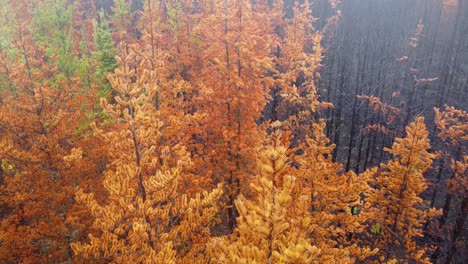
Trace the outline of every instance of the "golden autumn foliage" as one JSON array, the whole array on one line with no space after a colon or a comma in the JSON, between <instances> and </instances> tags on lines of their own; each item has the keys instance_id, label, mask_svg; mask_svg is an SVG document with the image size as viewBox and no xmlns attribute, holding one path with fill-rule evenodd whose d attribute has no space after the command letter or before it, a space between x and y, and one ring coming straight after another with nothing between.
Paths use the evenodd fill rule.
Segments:
<instances>
[{"instance_id":1,"label":"golden autumn foliage","mask_svg":"<svg viewBox=\"0 0 468 264\"><path fill-rule=\"evenodd\" d=\"M194 67L191 57L196 55L186 45L191 45L193 30L186 20L190 19L194 15L184 14L182 10L190 9L190 3L180 2L168 3L156 1L145 1L139 22L138 27L142 34L140 41L136 42L133 49L138 57L138 68L153 71L152 81L158 85L152 99L155 109L165 114L160 115L161 122L171 123L171 126L165 126L163 141L182 142L189 153L194 166L184 168L184 182L180 182L179 188L193 192L203 191L212 187L210 171L203 169L206 162L200 160L200 156L204 154L199 143L194 135L199 134L205 115L199 111L195 111L195 103L193 99L197 94L194 82L190 80L192 72L186 67Z\"/></svg>"},{"instance_id":2,"label":"golden autumn foliage","mask_svg":"<svg viewBox=\"0 0 468 264\"><path fill-rule=\"evenodd\" d=\"M422 236L422 226L437 215L437 211L433 208L424 208L420 195L427 187L423 174L430 168L435 155L428 152L430 147L427 130L422 117L418 118L406 128L406 138L396 138L391 149L385 149L393 155L394 159L383 165L371 183L374 187L366 197L366 217L369 224L368 228L373 237L372 242L380 249L379 254L381 261L395 259L402 261L411 259L419 263L430 263L426 255L426 249L417 245L416 238Z\"/></svg>"},{"instance_id":3,"label":"golden autumn foliage","mask_svg":"<svg viewBox=\"0 0 468 264\"><path fill-rule=\"evenodd\" d=\"M324 51L321 31L316 29L310 1L249 0L165 1L22 0L9 2L0 12L14 11L0 28L8 37L0 37L0 263L318 263L428 263L430 250L422 239L423 226L439 213L420 198L427 187L425 176L436 155L429 152L429 134L421 117L406 127L406 137L395 139L392 147L384 149L392 156L390 160L360 173L349 171L333 158L335 146L326 135L326 120L320 119L321 110L332 105L319 99L317 85ZM463 231L464 218L452 214L466 208L466 170L467 112L446 106L445 111L435 110L435 130L445 145L449 175L446 186L452 202L445 216ZM358 99L368 100L372 110L385 117L381 123L363 126L363 130L376 130L391 135L385 126L397 121L401 110L374 96L356 95ZM59 19L42 25L38 14L53 5ZM32 31L39 26L50 35L38 41ZM456 249L461 233L453 233L451 247ZM48 26L68 29L67 34L54 33ZM54 38L68 45L64 49L47 38ZM95 94L105 95L98 105ZM66 4L68 9L58 9L59 3ZM67 13L71 21L59 20Z\"/></svg>"},{"instance_id":4,"label":"golden autumn foliage","mask_svg":"<svg viewBox=\"0 0 468 264\"><path fill-rule=\"evenodd\" d=\"M260 173L251 183L254 197L250 200L241 194L235 203L239 211L235 232L228 237L214 238L210 244L212 260L219 263L317 263L322 251L312 244L307 230L302 229L304 222L310 222L306 213L304 218L296 212L296 217L290 217L291 211L297 211L305 213L308 209L305 201L309 199L306 195L298 201L293 199L293 193L297 178L290 174L290 161L286 155L287 147L281 144L279 140L280 134L273 134L271 145L265 146L257 163Z\"/></svg>"},{"instance_id":5,"label":"golden autumn foliage","mask_svg":"<svg viewBox=\"0 0 468 264\"><path fill-rule=\"evenodd\" d=\"M170 122L165 124L159 119L160 113L154 107L152 100L157 88L152 71L144 69L140 72L134 68L136 56L132 48L123 49L122 56L117 58L120 64L113 75L108 76L116 95L114 104L103 100L101 105L113 124L109 132L94 126L95 134L101 138L108 147L110 162L105 171L103 183L108 196L104 204L98 204L94 198L93 193L86 193L81 190L77 192L77 200L86 205L95 219L93 227L96 231L86 242L75 243L71 245L74 252L82 259L111 261L115 263L177 263L190 263L205 263L204 251L205 247L204 243L210 236L209 227L214 224L217 211L216 199L222 194L219 188L190 196L178 190L178 183L184 179L182 167L191 166L191 162L185 148L176 142L164 142L162 136L165 128L171 126ZM137 79L133 78L137 72Z\"/></svg>"},{"instance_id":6,"label":"golden autumn foliage","mask_svg":"<svg viewBox=\"0 0 468 264\"><path fill-rule=\"evenodd\" d=\"M293 158L299 163L299 169L291 166L293 153L286 146L290 144L286 137L277 131L270 135L270 141L264 148L257 162L259 174L251 183L252 197L240 196L235 203L240 215L237 220L238 224L233 234L228 237L214 238L211 243L211 257L221 263L353 263L357 260L363 260L378 252L367 247L359 247L357 242L348 237L350 233L360 233L366 228L362 223L366 220L349 209L363 205L360 196L369 189L366 181L372 172L366 172L358 178L355 174L339 175L340 165L332 162L329 155L334 145L328 145L329 141L323 134L324 121L314 125L315 138L308 138L304 154Z\"/></svg>"},{"instance_id":7,"label":"golden autumn foliage","mask_svg":"<svg viewBox=\"0 0 468 264\"><path fill-rule=\"evenodd\" d=\"M445 168L450 175L446 181L447 192L445 196L445 201L443 209L443 213L439 220L439 228L436 233L445 238L449 242L438 249L440 250L447 250L447 262L456 260L456 252L458 251L463 254L464 250L461 240L468 212L468 191L467 193L468 183L467 173L468 165L468 157L466 151L468 140L468 113L464 111L446 105L444 111L435 108L435 123L439 133L437 136L441 139L445 146L441 156L446 162ZM454 222L454 226L446 225L452 221Z\"/></svg>"},{"instance_id":8,"label":"golden autumn foliage","mask_svg":"<svg viewBox=\"0 0 468 264\"><path fill-rule=\"evenodd\" d=\"M450 160L450 167L453 173L451 177L446 181L449 188L449 192L460 197L462 200L465 196L466 190L468 186L468 180L466 176L466 172L468 155L466 153L466 147L468 140L468 113L453 107L446 106L445 111L441 112L439 109L435 109L435 123L439 131L438 136L441 139L446 143L447 148L455 148L454 153L444 153Z\"/></svg>"},{"instance_id":9,"label":"golden autumn foliage","mask_svg":"<svg viewBox=\"0 0 468 264\"><path fill-rule=\"evenodd\" d=\"M236 211L233 202L242 191L244 184L254 172L257 148L262 141L263 129L255 123L261 116L261 112L267 102L270 79L267 73L272 67L272 60L270 56L271 28L256 27L257 21L269 20L265 13L256 12L251 1L236 1L214 0L200 3L201 7L205 13L201 19L195 31L200 41L200 60L201 66L194 82L199 90L197 99L200 111L204 118L200 123L202 130L198 136L202 146L200 150L205 154L203 158L210 165L205 171L211 174L214 182L226 182L224 200L229 208L227 216L230 230L235 226Z\"/></svg>"},{"instance_id":10,"label":"golden autumn foliage","mask_svg":"<svg viewBox=\"0 0 468 264\"><path fill-rule=\"evenodd\" d=\"M449 106L445 106L445 111L440 112L440 109L435 108L435 121L436 125L440 132L439 131L438 137L452 145L458 145L463 146L464 142L468 141L468 113L464 111Z\"/></svg>"},{"instance_id":11,"label":"golden autumn foliage","mask_svg":"<svg viewBox=\"0 0 468 264\"><path fill-rule=\"evenodd\" d=\"M274 7L275 12L273 17L272 22L276 29L274 37L273 50L275 67L274 78L274 85L272 88L272 118L275 120L284 120L289 119L292 124L291 128L296 135L302 139L309 131L312 126L313 115L318 113L321 108L333 107L328 103L319 101L315 82L319 76L318 70L321 65L323 50L321 44L321 35L318 31L314 29L313 22L316 20L313 18L309 2L296 2L291 7L292 17L287 15L288 11L282 2L278 0Z\"/></svg>"},{"instance_id":12,"label":"golden autumn foliage","mask_svg":"<svg viewBox=\"0 0 468 264\"><path fill-rule=\"evenodd\" d=\"M79 239L82 231L73 221L78 217L84 224L87 218L74 210L74 188L87 178L87 174L95 169L88 158L83 158L91 165L82 167L78 171L75 162L66 159L80 143L81 136L78 132L86 117L92 93L85 90L75 78L68 79L62 78L57 66L57 53L47 53L45 48L40 46L30 31L30 13L35 4L19 1L19 11L11 22L14 29L10 45L15 51L14 55L2 53L4 59L1 63L1 73L6 79L9 89L1 92L0 119L0 158L4 175L0 189L1 216L0 221L0 263L47 263L53 261L67 261L73 255L68 244Z\"/></svg>"},{"instance_id":13,"label":"golden autumn foliage","mask_svg":"<svg viewBox=\"0 0 468 264\"><path fill-rule=\"evenodd\" d=\"M324 255L329 257L324 257L323 261L338 261L342 263L353 263L356 259L363 260L377 252L365 246L361 247L353 237L363 232L365 228L364 224L365 218L360 212L363 206L363 202L361 196L369 192L370 188L366 181L375 173L375 169L369 170L357 175L353 171L341 175L342 165L332 161L332 154L334 146L324 134L325 122L321 121L313 124L312 136L306 137L306 141L303 147L304 153L295 157L300 166L296 171L301 187L298 193L309 194L310 223L301 227L310 232L313 243L321 248Z\"/></svg>"}]
</instances>

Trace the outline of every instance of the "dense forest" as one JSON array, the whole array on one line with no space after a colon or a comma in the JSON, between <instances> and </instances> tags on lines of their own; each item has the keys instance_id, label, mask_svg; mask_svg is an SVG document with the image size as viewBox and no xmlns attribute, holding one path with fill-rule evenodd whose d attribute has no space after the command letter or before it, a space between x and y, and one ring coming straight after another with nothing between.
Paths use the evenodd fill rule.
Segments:
<instances>
[{"instance_id":1,"label":"dense forest","mask_svg":"<svg viewBox=\"0 0 468 264\"><path fill-rule=\"evenodd\" d=\"M304 263L468 263L468 177L468 0L100 0L0 0L0 263Z\"/></svg>"}]
</instances>

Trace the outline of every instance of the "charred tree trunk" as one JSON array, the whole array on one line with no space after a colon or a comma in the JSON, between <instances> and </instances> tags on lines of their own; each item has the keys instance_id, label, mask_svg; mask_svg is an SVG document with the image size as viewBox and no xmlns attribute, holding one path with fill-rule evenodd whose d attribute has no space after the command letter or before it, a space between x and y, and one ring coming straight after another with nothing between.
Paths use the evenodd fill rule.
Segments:
<instances>
[{"instance_id":1,"label":"charred tree trunk","mask_svg":"<svg viewBox=\"0 0 468 264\"><path fill-rule=\"evenodd\" d=\"M464 230L464 224L465 224L468 211L468 196L465 194L460 210L457 215L456 218L455 222L455 226L451 236L451 244L445 263L448 264L453 263L455 252L456 254L457 248L457 244L458 240L461 236Z\"/></svg>"}]
</instances>

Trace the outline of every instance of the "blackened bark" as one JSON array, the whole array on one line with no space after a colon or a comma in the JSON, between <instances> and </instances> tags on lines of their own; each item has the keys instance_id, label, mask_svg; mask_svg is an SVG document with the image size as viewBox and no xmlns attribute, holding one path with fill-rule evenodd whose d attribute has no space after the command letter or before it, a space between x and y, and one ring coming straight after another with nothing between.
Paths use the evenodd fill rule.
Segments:
<instances>
[{"instance_id":1,"label":"blackened bark","mask_svg":"<svg viewBox=\"0 0 468 264\"><path fill-rule=\"evenodd\" d=\"M451 245L445 263L448 264L453 263L454 257L457 250L457 244L458 240L461 236L464 230L464 226L466 219L468 211L468 197L466 193L462 203L462 204L456 218L455 222L455 226L451 236Z\"/></svg>"}]
</instances>

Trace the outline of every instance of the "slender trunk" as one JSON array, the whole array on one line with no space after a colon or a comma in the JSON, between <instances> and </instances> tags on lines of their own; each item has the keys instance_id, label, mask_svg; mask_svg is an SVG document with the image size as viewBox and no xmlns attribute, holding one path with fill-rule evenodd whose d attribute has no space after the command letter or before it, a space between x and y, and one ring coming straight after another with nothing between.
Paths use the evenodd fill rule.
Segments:
<instances>
[{"instance_id":1,"label":"slender trunk","mask_svg":"<svg viewBox=\"0 0 468 264\"><path fill-rule=\"evenodd\" d=\"M229 172L228 183L228 202L227 206L228 210L228 224L231 231L235 229L236 223L236 212L235 203L236 195L238 191L237 182L236 176L233 168L230 168ZM227 143L227 148L229 164L231 166L233 163L234 165L235 155L233 152L233 147L230 139ZM228 118L229 119L228 124L229 129L232 127L231 116L231 106L228 102L227 106Z\"/></svg>"},{"instance_id":2,"label":"slender trunk","mask_svg":"<svg viewBox=\"0 0 468 264\"><path fill-rule=\"evenodd\" d=\"M438 192L438 186L439 186L442 175L443 167L443 162L440 163L442 164L439 164L437 172L436 181L432 186L433 190L430 201L430 204L429 208L434 208L435 204L435 202ZM424 226L423 229L424 232L427 232L430 224L430 221L427 221Z\"/></svg>"},{"instance_id":3,"label":"slender trunk","mask_svg":"<svg viewBox=\"0 0 468 264\"><path fill-rule=\"evenodd\" d=\"M368 112L368 108L365 109L364 118L363 125L362 125L360 130L358 131L359 135L359 139L357 149L358 150L357 159L355 164L354 171L357 173L359 173L362 160L363 147L365 136L364 138L363 129L367 126ZM365 170L365 167L362 169Z\"/></svg>"},{"instance_id":4,"label":"slender trunk","mask_svg":"<svg viewBox=\"0 0 468 264\"><path fill-rule=\"evenodd\" d=\"M327 97L326 98L327 102L331 102L332 84L332 78L334 65L335 57L335 52L334 52L329 55L331 55L331 59L328 77ZM333 113L333 109L327 109L327 118L328 122L326 132L327 137L330 138L332 129L332 122L333 118L332 117Z\"/></svg>"},{"instance_id":5,"label":"slender trunk","mask_svg":"<svg viewBox=\"0 0 468 264\"><path fill-rule=\"evenodd\" d=\"M236 225L236 218L235 199L235 195L231 192L228 196L228 223L230 231L234 230L234 229ZM234 186L235 182L234 176L234 172L231 170L229 175L228 184L230 186Z\"/></svg>"},{"instance_id":6,"label":"slender trunk","mask_svg":"<svg viewBox=\"0 0 468 264\"><path fill-rule=\"evenodd\" d=\"M434 33L432 34L432 38L430 42L431 44L430 50L429 57L428 65L432 65L432 61L434 56L435 49L437 41L438 34L439 32L438 27L439 29L440 20L442 13L442 5L443 1L436 0L437 7L438 9L434 24ZM431 4L434 5L434 4L435 3Z\"/></svg>"},{"instance_id":7,"label":"slender trunk","mask_svg":"<svg viewBox=\"0 0 468 264\"><path fill-rule=\"evenodd\" d=\"M334 140L335 148L333 151L332 156L333 160L337 160L339 151L341 147L341 131L342 121L343 99L345 86L348 82L348 71L350 70L349 51L347 51L345 43L348 43L349 37L349 29L346 27L349 27L348 21L342 21L342 27L340 31L341 36L340 43L338 48L339 54L337 55L340 60L338 64L337 71L338 80L337 85L337 89L335 93L337 102L334 118ZM343 8L347 7L348 2L345 2Z\"/></svg>"},{"instance_id":8,"label":"slender trunk","mask_svg":"<svg viewBox=\"0 0 468 264\"><path fill-rule=\"evenodd\" d=\"M413 98L416 87L416 80L412 80L411 88L408 100L406 107L406 117L403 124L403 128L405 128L409 123L411 119L413 110Z\"/></svg>"},{"instance_id":9,"label":"slender trunk","mask_svg":"<svg viewBox=\"0 0 468 264\"><path fill-rule=\"evenodd\" d=\"M371 131L368 131L367 134L368 135L367 138L366 150L363 167L363 170L366 170L368 166L368 163L372 161L373 150L375 143L376 137L376 133L371 133ZM374 114L371 120L371 125L374 121L374 116L375 116Z\"/></svg>"},{"instance_id":10,"label":"slender trunk","mask_svg":"<svg viewBox=\"0 0 468 264\"><path fill-rule=\"evenodd\" d=\"M452 61L455 60L454 56L456 52L457 47L456 43L456 39L460 22L462 15L463 10L462 6L463 4L463 0L458 0L458 9L454 26L450 39L447 43L450 45L447 49L447 52L445 56L445 60L443 62L443 69L441 75L441 80L439 84L439 92L440 98L438 104L438 108L441 108L443 104L446 100L445 96L447 92L450 76L453 70L454 65Z\"/></svg>"},{"instance_id":11,"label":"slender trunk","mask_svg":"<svg viewBox=\"0 0 468 264\"><path fill-rule=\"evenodd\" d=\"M363 133L363 132L365 128L366 128L368 124L369 114L369 107L365 107L363 118L362 126L359 127L362 128L358 131L359 135L359 142L357 148L358 151L356 164L354 168L355 173L359 173L361 166L363 153L364 141L367 137L368 140L371 136L369 134L366 138ZM375 66L375 62L376 62L375 58L371 58L372 63L370 67L370 77L368 82L367 85L368 88L366 92L369 96L371 94L373 85L374 85L373 80ZM368 71L367 69L367 65L366 65L362 72L362 79L364 82L364 73ZM367 168L364 166L362 170L364 171ZM367 143L366 150L366 152L369 146ZM358 116L360 116L359 113Z\"/></svg>"},{"instance_id":12,"label":"slender trunk","mask_svg":"<svg viewBox=\"0 0 468 264\"><path fill-rule=\"evenodd\" d=\"M451 208L453 196L450 190L449 191L450 187L449 185L447 192L445 202L443 209L443 213L440 219L441 226L445 224L449 214ZM460 146L459 146L453 157L456 160L460 160L463 155L462 147ZM455 169L452 173L448 181L446 182L452 182L454 178L455 178L457 174L457 170Z\"/></svg>"},{"instance_id":13,"label":"slender trunk","mask_svg":"<svg viewBox=\"0 0 468 264\"><path fill-rule=\"evenodd\" d=\"M451 245L446 259L445 264L448 264L453 263L454 257L457 250L457 243L464 230L464 225L466 221L468 210L468 196L465 194L460 210L457 215L455 222L454 230L453 231L451 237Z\"/></svg>"},{"instance_id":14,"label":"slender trunk","mask_svg":"<svg viewBox=\"0 0 468 264\"><path fill-rule=\"evenodd\" d=\"M382 143L380 148L379 149L380 153L379 158L377 164L381 164L383 160L383 156L385 152L383 149L385 148L387 144L387 140L386 137L382 137Z\"/></svg>"},{"instance_id":15,"label":"slender trunk","mask_svg":"<svg viewBox=\"0 0 468 264\"><path fill-rule=\"evenodd\" d=\"M439 166L436 178L436 182L434 184L433 190L434 188L434 190L431 196L431 199L430 208L433 208L435 204L435 201L437 196L438 190L437 186L439 185L442 175L442 174L444 163L442 162Z\"/></svg>"},{"instance_id":16,"label":"slender trunk","mask_svg":"<svg viewBox=\"0 0 468 264\"><path fill-rule=\"evenodd\" d=\"M351 162L352 151L353 147L353 143L355 135L355 128L357 109L356 111L357 105L357 97L355 96L354 95L353 110L351 121L350 136L348 147L347 155L347 159L346 164L345 171L349 171Z\"/></svg>"},{"instance_id":17,"label":"slender trunk","mask_svg":"<svg viewBox=\"0 0 468 264\"><path fill-rule=\"evenodd\" d=\"M27 71L28 78L31 82L33 81L31 71L31 67L29 61L29 59L26 53L26 48L24 45L23 34L21 30L19 33L19 38L21 45L21 51L25 62L25 66Z\"/></svg>"},{"instance_id":18,"label":"slender trunk","mask_svg":"<svg viewBox=\"0 0 468 264\"><path fill-rule=\"evenodd\" d=\"M359 133L356 132L356 128L360 122L360 107L358 107L358 100L356 96L361 93L361 89L360 89L364 79L365 71L367 65L368 57L369 51L368 53L369 46L366 44L364 48L364 56L362 64L358 63L358 68L356 76L356 85L354 93L353 110L351 121L350 136L348 147L348 153L346 165L346 172L351 168L352 156L352 151L354 147L355 138L356 134L359 136ZM355 165L354 171L358 170L359 166L360 158L360 156L354 161ZM366 40L366 43L369 43L369 37L370 31L368 28ZM360 149L357 150L360 152Z\"/></svg>"},{"instance_id":19,"label":"slender trunk","mask_svg":"<svg viewBox=\"0 0 468 264\"><path fill-rule=\"evenodd\" d=\"M452 202L452 198L453 198L452 194L448 189L446 196L444 205L443 209L443 213L439 221L441 225L445 225L446 222L451 208ZM455 175L455 173L454 172L450 178L451 181Z\"/></svg>"},{"instance_id":20,"label":"slender trunk","mask_svg":"<svg viewBox=\"0 0 468 264\"><path fill-rule=\"evenodd\" d=\"M136 133L136 129L134 124L131 125L132 140L134 149L136 166L137 166L139 172L137 177L138 181L138 186L139 194L141 195L143 202L145 202L147 197L146 190L143 183L143 178L141 166L141 156L139 144L138 139ZM156 248L155 247L152 238L152 234L147 229L148 241L149 244L152 249ZM129 107L128 108L131 117L133 120L135 119L134 110L133 108ZM151 224L151 218L150 220L148 216L145 216L145 221L149 224Z\"/></svg>"},{"instance_id":21,"label":"slender trunk","mask_svg":"<svg viewBox=\"0 0 468 264\"><path fill-rule=\"evenodd\" d=\"M3 160L0 160L0 185L1 187L4 183L4 175L3 164Z\"/></svg>"},{"instance_id":22,"label":"slender trunk","mask_svg":"<svg viewBox=\"0 0 468 264\"><path fill-rule=\"evenodd\" d=\"M356 96L359 94L360 78L361 64L362 63L358 62L358 69L356 75L356 79L355 90L353 95L354 98L352 108L352 113L350 131L350 136L348 145L347 156L345 171L349 171L351 164L351 159L355 134L355 128L357 120L356 121L357 109L357 102L358 100Z\"/></svg>"},{"instance_id":23,"label":"slender trunk","mask_svg":"<svg viewBox=\"0 0 468 264\"><path fill-rule=\"evenodd\" d=\"M338 152L341 146L340 143L340 135L342 123L341 119L342 119L343 97L343 92L345 84L346 75L346 71L348 70L346 66L346 58L344 58L341 66L339 72L340 77L339 78L338 88L336 92L337 100L337 104L334 119L334 140L335 148L332 154L333 160L337 160Z\"/></svg>"},{"instance_id":24,"label":"slender trunk","mask_svg":"<svg viewBox=\"0 0 468 264\"><path fill-rule=\"evenodd\" d=\"M236 213L235 202L237 190L236 181L236 177L234 169L232 167L235 162L235 155L231 140L228 140L227 145L227 151L229 166L231 167L229 170L227 184L228 182L228 201L227 205L228 223L230 231L234 230L236 223ZM225 61L226 69L230 71L231 67L230 57L229 44L226 39L224 42ZM232 115L233 108L230 103L227 103L228 127L229 131L233 129L233 123L234 121ZM224 35L226 36L228 32L228 22L227 18L224 21ZM227 16L227 8L225 5L225 15Z\"/></svg>"}]
</instances>

